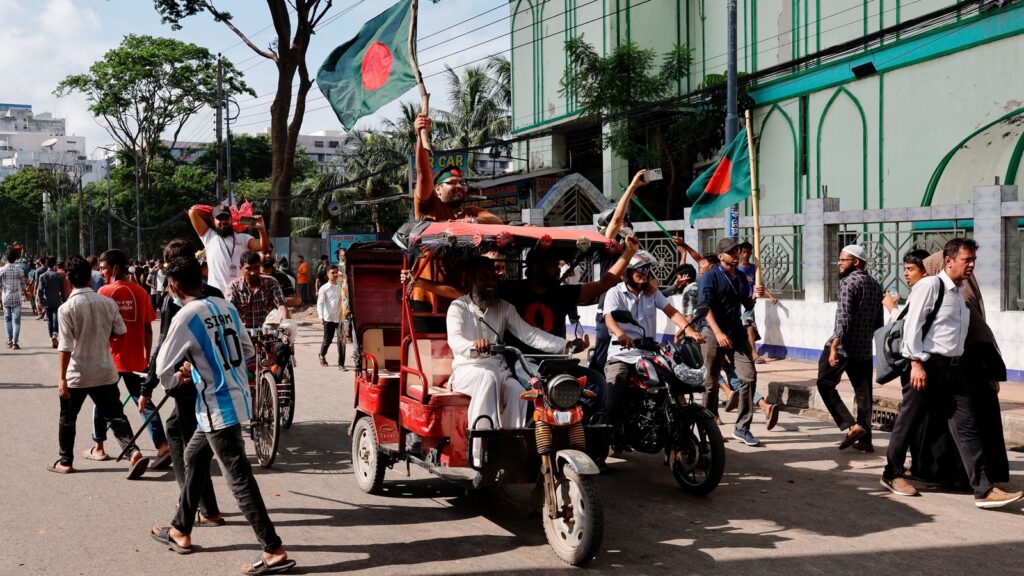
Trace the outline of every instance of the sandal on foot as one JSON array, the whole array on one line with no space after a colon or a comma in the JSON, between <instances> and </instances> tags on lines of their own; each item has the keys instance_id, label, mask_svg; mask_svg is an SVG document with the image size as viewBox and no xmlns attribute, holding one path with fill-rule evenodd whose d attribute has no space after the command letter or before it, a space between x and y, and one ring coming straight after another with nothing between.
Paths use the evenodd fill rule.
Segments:
<instances>
[{"instance_id":1,"label":"sandal on foot","mask_svg":"<svg viewBox=\"0 0 1024 576\"><path fill-rule=\"evenodd\" d=\"M152 467L156 470L163 470L171 467L172 459L169 451L162 456L158 456L155 462Z\"/></svg>"},{"instance_id":2,"label":"sandal on foot","mask_svg":"<svg viewBox=\"0 0 1024 576\"><path fill-rule=\"evenodd\" d=\"M142 477L148 467L150 461L148 457L143 457L138 459L135 463L131 464L127 477L128 480L136 480Z\"/></svg>"},{"instance_id":3,"label":"sandal on foot","mask_svg":"<svg viewBox=\"0 0 1024 576\"><path fill-rule=\"evenodd\" d=\"M82 457L89 460L98 461L107 461L111 459L111 458L108 454L104 453L100 456L95 454L94 450L91 448L82 453Z\"/></svg>"},{"instance_id":4,"label":"sandal on foot","mask_svg":"<svg viewBox=\"0 0 1024 576\"><path fill-rule=\"evenodd\" d=\"M70 474L76 471L71 465L65 468L58 468L58 466L62 465L60 460L58 459L51 465L47 467L47 470L59 474Z\"/></svg>"},{"instance_id":5,"label":"sandal on foot","mask_svg":"<svg viewBox=\"0 0 1024 576\"><path fill-rule=\"evenodd\" d=\"M151 537L155 540L166 545L170 549L181 555L193 553L193 549L191 545L186 547L178 544L170 534L171 527L154 527L153 532L151 529Z\"/></svg>"},{"instance_id":6,"label":"sandal on foot","mask_svg":"<svg viewBox=\"0 0 1024 576\"><path fill-rule=\"evenodd\" d=\"M297 564L294 560L288 559L276 565L268 565L262 557L251 565L249 570L242 570L243 574L251 575L264 574L277 574L287 572Z\"/></svg>"},{"instance_id":7,"label":"sandal on foot","mask_svg":"<svg viewBox=\"0 0 1024 576\"><path fill-rule=\"evenodd\" d=\"M207 518L200 515L198 520L194 524L194 526L199 527L217 527L224 526L226 522L224 518L220 517L215 519L211 518Z\"/></svg>"}]
</instances>

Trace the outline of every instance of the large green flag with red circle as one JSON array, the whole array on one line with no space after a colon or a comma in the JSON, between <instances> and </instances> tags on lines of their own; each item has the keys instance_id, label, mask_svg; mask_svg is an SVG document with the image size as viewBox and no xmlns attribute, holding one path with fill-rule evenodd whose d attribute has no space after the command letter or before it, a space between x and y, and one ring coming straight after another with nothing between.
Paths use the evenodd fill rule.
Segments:
<instances>
[{"instance_id":1,"label":"large green flag with red circle","mask_svg":"<svg viewBox=\"0 0 1024 576\"><path fill-rule=\"evenodd\" d=\"M408 40L412 15L411 0L401 0L394 5L365 24L356 37L334 49L321 65L316 77L318 87L331 105L342 125L349 130L353 128L357 120L372 113L417 85L412 69L408 47Z\"/></svg>"},{"instance_id":2,"label":"large green flag with red circle","mask_svg":"<svg viewBox=\"0 0 1024 576\"><path fill-rule=\"evenodd\" d=\"M692 203L689 220L692 227L696 219L716 217L727 207L751 196L751 177L749 153L745 128L742 129L727 147L721 159L699 176L687 190L686 195Z\"/></svg>"}]
</instances>

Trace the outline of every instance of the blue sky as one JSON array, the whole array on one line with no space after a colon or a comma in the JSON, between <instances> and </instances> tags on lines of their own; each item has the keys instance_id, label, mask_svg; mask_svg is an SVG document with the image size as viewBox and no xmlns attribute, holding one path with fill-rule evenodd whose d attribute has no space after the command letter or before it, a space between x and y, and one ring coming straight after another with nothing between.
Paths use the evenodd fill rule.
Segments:
<instances>
[{"instance_id":1,"label":"blue sky","mask_svg":"<svg viewBox=\"0 0 1024 576\"><path fill-rule=\"evenodd\" d=\"M236 132L263 132L269 125L269 111L276 80L276 69L270 61L258 56L225 26L204 13L185 20L178 32L162 24L151 0L0 0L0 53L6 56L0 60L0 102L31 104L36 113L49 112L67 119L67 133L86 136L90 150L112 142L88 112L85 101L77 95L58 99L51 94L58 82L69 74L86 72L89 66L130 33L172 37L220 52L244 72L246 80L261 98L241 97ZM421 0L419 30L419 57L431 99L432 108L446 108L445 84L440 73L446 63L456 69L474 60L509 49L508 0L444 0L435 6L428 0ZM366 21L393 4L391 0L337 0L311 44L308 58L311 76L334 47L352 37ZM216 0L214 5L233 14L235 24L260 47L266 47L274 36L266 3L261 0ZM315 86L310 93L303 133L342 128ZM181 140L213 140L214 114L207 109L199 113L182 131ZM382 109L377 116L361 120L359 128L378 125L380 118L396 116L397 102ZM478 18L439 34L427 36L480 14ZM418 101L418 93L414 89L401 100Z\"/></svg>"}]
</instances>

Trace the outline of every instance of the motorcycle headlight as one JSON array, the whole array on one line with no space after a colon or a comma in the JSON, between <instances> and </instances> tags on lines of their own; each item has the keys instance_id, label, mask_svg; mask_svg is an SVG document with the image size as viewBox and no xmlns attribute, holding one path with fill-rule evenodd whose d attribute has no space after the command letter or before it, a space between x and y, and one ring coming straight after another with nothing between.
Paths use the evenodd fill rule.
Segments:
<instances>
[{"instance_id":1,"label":"motorcycle headlight","mask_svg":"<svg viewBox=\"0 0 1024 576\"><path fill-rule=\"evenodd\" d=\"M561 410L569 410L575 407L579 401L581 394L581 388L578 381L574 378L568 375L563 374L553 378L547 385L546 397L551 405Z\"/></svg>"}]
</instances>

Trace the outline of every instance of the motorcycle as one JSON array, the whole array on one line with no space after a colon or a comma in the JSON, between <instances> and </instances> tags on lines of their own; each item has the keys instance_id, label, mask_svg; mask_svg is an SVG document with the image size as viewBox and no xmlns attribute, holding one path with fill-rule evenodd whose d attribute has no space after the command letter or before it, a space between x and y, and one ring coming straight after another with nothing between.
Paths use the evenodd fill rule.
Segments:
<instances>
[{"instance_id":1,"label":"motorcycle","mask_svg":"<svg viewBox=\"0 0 1024 576\"><path fill-rule=\"evenodd\" d=\"M704 368L700 346L689 337L679 344L661 344L649 336L628 310L611 311L613 319L620 324L632 324L641 328L642 337L635 341L636 347L644 353L630 373L622 421L617 432L618 441L624 449L651 454L664 453L665 465L670 466L674 477L684 491L696 495L706 495L717 487L723 474L725 462L724 440L713 414L695 401L694 394L704 392Z\"/></svg>"}]
</instances>

